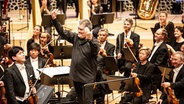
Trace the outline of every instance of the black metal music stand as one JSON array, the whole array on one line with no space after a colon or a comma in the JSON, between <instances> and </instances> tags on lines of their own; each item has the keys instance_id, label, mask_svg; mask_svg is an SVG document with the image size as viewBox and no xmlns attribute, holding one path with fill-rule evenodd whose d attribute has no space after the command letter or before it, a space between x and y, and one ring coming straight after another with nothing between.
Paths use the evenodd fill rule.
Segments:
<instances>
[{"instance_id":1,"label":"black metal music stand","mask_svg":"<svg viewBox=\"0 0 184 104\"><path fill-rule=\"evenodd\" d=\"M53 24L52 23L52 18L50 14L44 14L44 16L43 16L41 25L45 27L46 26L50 26L50 28ZM61 24L62 25L66 24L65 23L65 15L63 14L58 14L57 17L56 17Z\"/></svg>"},{"instance_id":2,"label":"black metal music stand","mask_svg":"<svg viewBox=\"0 0 184 104\"><path fill-rule=\"evenodd\" d=\"M92 15L91 21L93 25L102 25L103 26L105 24L113 23L114 19L114 13L98 13L100 14L96 14Z\"/></svg>"}]
</instances>

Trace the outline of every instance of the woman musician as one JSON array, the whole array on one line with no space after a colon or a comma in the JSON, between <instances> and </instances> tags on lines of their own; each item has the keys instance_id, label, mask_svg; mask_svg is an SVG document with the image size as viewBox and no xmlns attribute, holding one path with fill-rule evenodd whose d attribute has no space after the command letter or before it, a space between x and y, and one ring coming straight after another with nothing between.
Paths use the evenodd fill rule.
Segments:
<instances>
[{"instance_id":1,"label":"woman musician","mask_svg":"<svg viewBox=\"0 0 184 104\"><path fill-rule=\"evenodd\" d=\"M169 77L168 81L163 82L161 85L164 89L165 90L162 94L158 102L156 103L159 104L184 104L184 89L183 91L184 87L184 68L183 64L184 60L184 54L181 52L178 51L173 54L172 53L171 59L171 63L173 67L174 65L174 69L169 73Z\"/></svg>"},{"instance_id":2,"label":"woman musician","mask_svg":"<svg viewBox=\"0 0 184 104\"><path fill-rule=\"evenodd\" d=\"M139 88L140 88L140 92L142 92L142 95L139 95L139 96L135 93L130 92L126 91L124 92L124 96L122 98L120 102L120 104L122 104L130 102L134 104L144 104L148 102L151 94L151 75L154 69L154 65L149 62L148 60L150 53L151 55L151 50L149 48L143 47L139 50L139 62L137 62L134 70L132 71L131 76L134 78L138 78L139 80L139 85L136 86Z\"/></svg>"}]
</instances>

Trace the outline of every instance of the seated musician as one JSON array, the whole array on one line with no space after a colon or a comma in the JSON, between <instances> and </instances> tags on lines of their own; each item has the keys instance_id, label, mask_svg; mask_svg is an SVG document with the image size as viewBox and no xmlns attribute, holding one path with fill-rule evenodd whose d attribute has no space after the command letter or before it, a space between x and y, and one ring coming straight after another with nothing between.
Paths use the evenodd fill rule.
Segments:
<instances>
[{"instance_id":1,"label":"seated musician","mask_svg":"<svg viewBox=\"0 0 184 104\"><path fill-rule=\"evenodd\" d=\"M184 87L184 64L183 66L184 58L184 54L182 52L178 51L174 53L171 57L171 63L173 67L174 65L174 69L169 73L169 77L168 81L164 80L166 81L161 84L161 85L164 89L164 93L163 91L162 94L158 102L156 103L161 104L184 104L184 89L183 91Z\"/></svg>"},{"instance_id":2,"label":"seated musician","mask_svg":"<svg viewBox=\"0 0 184 104\"><path fill-rule=\"evenodd\" d=\"M103 28L102 27L99 31L98 36L98 40L100 44L100 50L98 54L97 61L98 61L97 70L96 82L103 81L107 80L106 75L111 75L115 73L113 72L111 72L105 69L105 59L103 59L107 56L114 56L114 54L115 46L107 41L108 35L108 30ZM96 99L96 104L104 104L105 93L106 94L112 92L109 88L108 84L99 84L101 85L97 85L95 90L94 93L94 99Z\"/></svg>"},{"instance_id":3,"label":"seated musician","mask_svg":"<svg viewBox=\"0 0 184 104\"><path fill-rule=\"evenodd\" d=\"M125 103L130 102L134 104L144 104L148 102L151 94L151 75L154 69L154 65L149 62L148 59L149 55L151 54L151 50L149 48L143 47L139 50L139 60L141 60L137 63L136 64L135 68L131 74L132 77L135 78L139 78L140 86L139 84L140 89L142 92L142 94L140 95L136 95L136 93L126 92L125 90L124 94L125 93L120 102L120 104L124 104Z\"/></svg>"},{"instance_id":4,"label":"seated musician","mask_svg":"<svg viewBox=\"0 0 184 104\"><path fill-rule=\"evenodd\" d=\"M17 46L13 46L10 50L9 52L9 56L14 62L14 64L10 67L5 70L4 77L4 83L5 85L7 98L8 104L29 104L28 99L29 95L30 95L29 93L35 94L36 93L36 89L34 87L30 87L29 84L30 81L35 82L35 77L33 69L30 65L23 63L26 61L24 51L22 47Z\"/></svg>"},{"instance_id":5,"label":"seated musician","mask_svg":"<svg viewBox=\"0 0 184 104\"><path fill-rule=\"evenodd\" d=\"M25 63L26 64L28 64L32 66L33 68L36 79L39 79L38 82L39 84L40 82L40 80L41 80L39 71L37 69L41 68L46 67L45 63L46 65L46 60L39 56L40 52L40 45L37 43L32 43L29 48L28 50L30 50L29 53L30 56L28 58Z\"/></svg>"},{"instance_id":6,"label":"seated musician","mask_svg":"<svg viewBox=\"0 0 184 104\"><path fill-rule=\"evenodd\" d=\"M136 33L135 34L132 30L131 32L131 29L133 25L133 20L130 18L126 18L124 22L124 32L120 33L117 37L116 42L116 51L118 63L118 67L120 71L120 72L124 72L124 76L129 77L130 75L132 63L132 60L125 60L125 56L123 50L124 48L131 47L135 48L138 53L139 44L140 40L140 36Z\"/></svg>"},{"instance_id":7,"label":"seated musician","mask_svg":"<svg viewBox=\"0 0 184 104\"><path fill-rule=\"evenodd\" d=\"M41 33L40 40L40 46L41 48L40 53L42 57L47 59L48 58L49 58L51 54L49 53L53 53L53 48L49 42L51 41L51 35L48 33Z\"/></svg>"}]
</instances>

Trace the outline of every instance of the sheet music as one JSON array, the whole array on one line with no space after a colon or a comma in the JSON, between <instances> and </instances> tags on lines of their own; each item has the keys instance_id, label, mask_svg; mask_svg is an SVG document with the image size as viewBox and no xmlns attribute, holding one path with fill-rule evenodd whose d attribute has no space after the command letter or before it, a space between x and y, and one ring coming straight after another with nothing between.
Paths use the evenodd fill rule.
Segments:
<instances>
[{"instance_id":1,"label":"sheet music","mask_svg":"<svg viewBox=\"0 0 184 104\"><path fill-rule=\"evenodd\" d=\"M62 66L58 67L52 67L46 68L36 69L41 72L44 71L42 72L52 78L55 76L60 75L62 75L69 74L70 70L70 67L68 66Z\"/></svg>"}]
</instances>

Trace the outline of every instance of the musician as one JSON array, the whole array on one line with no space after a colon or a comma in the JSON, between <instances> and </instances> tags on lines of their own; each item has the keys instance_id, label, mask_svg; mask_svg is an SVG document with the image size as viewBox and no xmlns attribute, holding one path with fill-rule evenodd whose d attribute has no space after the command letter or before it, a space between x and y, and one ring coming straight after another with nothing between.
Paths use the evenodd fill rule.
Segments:
<instances>
[{"instance_id":1,"label":"musician","mask_svg":"<svg viewBox=\"0 0 184 104\"><path fill-rule=\"evenodd\" d=\"M30 49L29 51L29 47L33 42L34 44L34 42L39 44L40 42L40 38L42 31L42 27L40 25L36 25L33 30L33 35L27 42L27 52L29 57L29 53Z\"/></svg>"},{"instance_id":2,"label":"musician","mask_svg":"<svg viewBox=\"0 0 184 104\"><path fill-rule=\"evenodd\" d=\"M151 93L151 76L153 72L154 68L154 65L149 62L148 59L151 53L151 50L149 48L143 47L139 50L139 62L137 62L135 68L131 74L132 77L135 78L139 78L140 82L139 80L140 84L139 87L140 87L143 93L141 96L137 96L130 92L126 92L125 90L125 93L124 98L123 96L120 102L120 104L125 104L127 102L133 102L133 104L144 104L148 103Z\"/></svg>"},{"instance_id":3,"label":"musician","mask_svg":"<svg viewBox=\"0 0 184 104\"><path fill-rule=\"evenodd\" d=\"M136 32L135 34L132 30L131 32L131 29L133 25L133 20L129 18L126 18L124 22L124 32L120 33L117 37L116 42L116 51L118 62L118 69L119 67L120 71L125 72L124 75L124 76L129 77L130 75L130 73L131 69L130 71L132 64L132 60L125 60L124 51L123 53L123 48L127 48L127 46L128 44L128 47L132 47L136 49L136 51L138 51L140 39L140 37Z\"/></svg>"},{"instance_id":4,"label":"musician","mask_svg":"<svg viewBox=\"0 0 184 104\"><path fill-rule=\"evenodd\" d=\"M50 12L52 8L51 1L49 0L39 0L40 6L40 10L41 16L43 19L44 14L50 14ZM44 26L44 32L46 32L50 34L52 34L52 31L51 26ZM43 22L43 21L42 20L42 22Z\"/></svg>"},{"instance_id":5,"label":"musician","mask_svg":"<svg viewBox=\"0 0 184 104\"><path fill-rule=\"evenodd\" d=\"M184 42L183 34L184 32L184 28L181 26L176 26L174 30L174 35L176 40L172 41L171 44L171 45L175 51L180 51L180 48L181 46Z\"/></svg>"},{"instance_id":6,"label":"musician","mask_svg":"<svg viewBox=\"0 0 184 104\"><path fill-rule=\"evenodd\" d=\"M172 55L171 62L174 67L174 68L171 72L170 70L169 76L169 80L162 83L161 86L167 90L168 86L169 87L173 90L174 90L173 96L174 94L177 100L179 100L179 104L183 104L184 102L184 89L183 91L184 87L184 68L183 64L184 60L184 54L181 52L178 51ZM170 104L168 101L167 97L171 96L173 95L166 95L165 91L164 93L163 91L162 94L159 100L160 104ZM177 103L173 103L171 104L176 104ZM169 100L173 100L172 98Z\"/></svg>"},{"instance_id":7,"label":"musician","mask_svg":"<svg viewBox=\"0 0 184 104\"><path fill-rule=\"evenodd\" d=\"M104 12L103 11L103 7L100 5L99 0L92 0L88 1L88 11L89 19L91 20L93 15L96 14ZM96 37L97 39L99 30L100 29L102 24L100 23L97 25L93 25L93 33L94 37Z\"/></svg>"},{"instance_id":8,"label":"musician","mask_svg":"<svg viewBox=\"0 0 184 104\"><path fill-rule=\"evenodd\" d=\"M155 24L154 28L157 30L157 29L162 28L166 29L168 33L167 37L166 35L166 41L165 39L166 43L170 44L172 40L173 41L175 39L174 34L174 23L172 21L168 21L167 18L168 18L168 14L165 12L160 12L159 15L159 22ZM154 40L154 36L153 34L153 38Z\"/></svg>"},{"instance_id":9,"label":"musician","mask_svg":"<svg viewBox=\"0 0 184 104\"><path fill-rule=\"evenodd\" d=\"M29 48L30 52L29 50L30 57L26 60L25 64L28 64L32 66L33 68L33 69L36 79L40 79L38 80L38 84L42 83L40 82L41 80L39 71L36 69L43 68L45 66L46 62L46 60L41 57L40 57L39 53L40 55L40 45L37 43L32 43L30 46L30 50ZM39 88L39 85L38 86Z\"/></svg>"},{"instance_id":10,"label":"musician","mask_svg":"<svg viewBox=\"0 0 184 104\"><path fill-rule=\"evenodd\" d=\"M100 44L101 45L100 50L98 54L97 61L98 61L97 70L96 82L103 81L107 80L106 75L113 75L114 73L113 71L111 72L105 69L105 57L108 56L114 56L114 54L115 46L107 41L108 35L108 30L104 28L101 28L99 31L98 36L98 40ZM99 84L101 85L97 85L95 90L94 93L94 99L96 99L96 104L104 104L105 102L104 103L105 94L107 94L111 92L113 92L108 88L110 87L106 84Z\"/></svg>"},{"instance_id":11,"label":"musician","mask_svg":"<svg viewBox=\"0 0 184 104\"><path fill-rule=\"evenodd\" d=\"M181 52L183 52L184 54L184 43L183 43L180 48Z\"/></svg>"},{"instance_id":12,"label":"musician","mask_svg":"<svg viewBox=\"0 0 184 104\"><path fill-rule=\"evenodd\" d=\"M53 46L52 48L51 43L49 43L51 40L51 35L48 33L41 33L40 40L40 48L41 46L40 54L43 58L47 58L46 59L50 57L49 54L50 53L54 54L53 53Z\"/></svg>"},{"instance_id":13,"label":"musician","mask_svg":"<svg viewBox=\"0 0 184 104\"><path fill-rule=\"evenodd\" d=\"M58 11L56 10L54 10L51 15L53 20L53 23L56 28L57 32L61 35L60 36L68 41L73 44L72 56L72 60L70 70L70 76L73 81L76 92L78 99L78 103L81 104L92 104L93 94L92 86L86 87L85 94L86 95L84 99L82 98L83 94L82 92L84 84L89 83L91 83L95 81L95 79L97 71L97 60L96 60L98 52L99 52L99 45L98 40L94 38L90 31L92 29L92 25L90 21L88 19L84 19L79 22L78 31L78 33L74 33L63 29L63 27L58 21L56 18Z\"/></svg>"},{"instance_id":14,"label":"musician","mask_svg":"<svg viewBox=\"0 0 184 104\"><path fill-rule=\"evenodd\" d=\"M168 66L169 57L168 50L168 49L165 42L164 41L166 35L167 37L167 31L165 29L161 28L159 29L155 32L154 37L155 43L152 49L152 52L149 58L148 57L148 61L149 61L156 66ZM158 89L159 88L160 90L161 77L161 73L159 69L157 68L159 67L156 67L153 73L152 78L152 82L155 86L156 84Z\"/></svg>"},{"instance_id":15,"label":"musician","mask_svg":"<svg viewBox=\"0 0 184 104\"><path fill-rule=\"evenodd\" d=\"M28 99L30 91L35 94L36 92L35 88L30 88L29 83L27 82L31 81L33 82L35 81L35 77L33 69L30 65L23 63L26 61L24 52L23 48L22 48L18 46L14 46L10 49L9 53L9 57L14 61L14 64L10 67L5 70L4 77L4 82L6 90L7 97L8 103L9 104L28 104Z\"/></svg>"}]
</instances>

